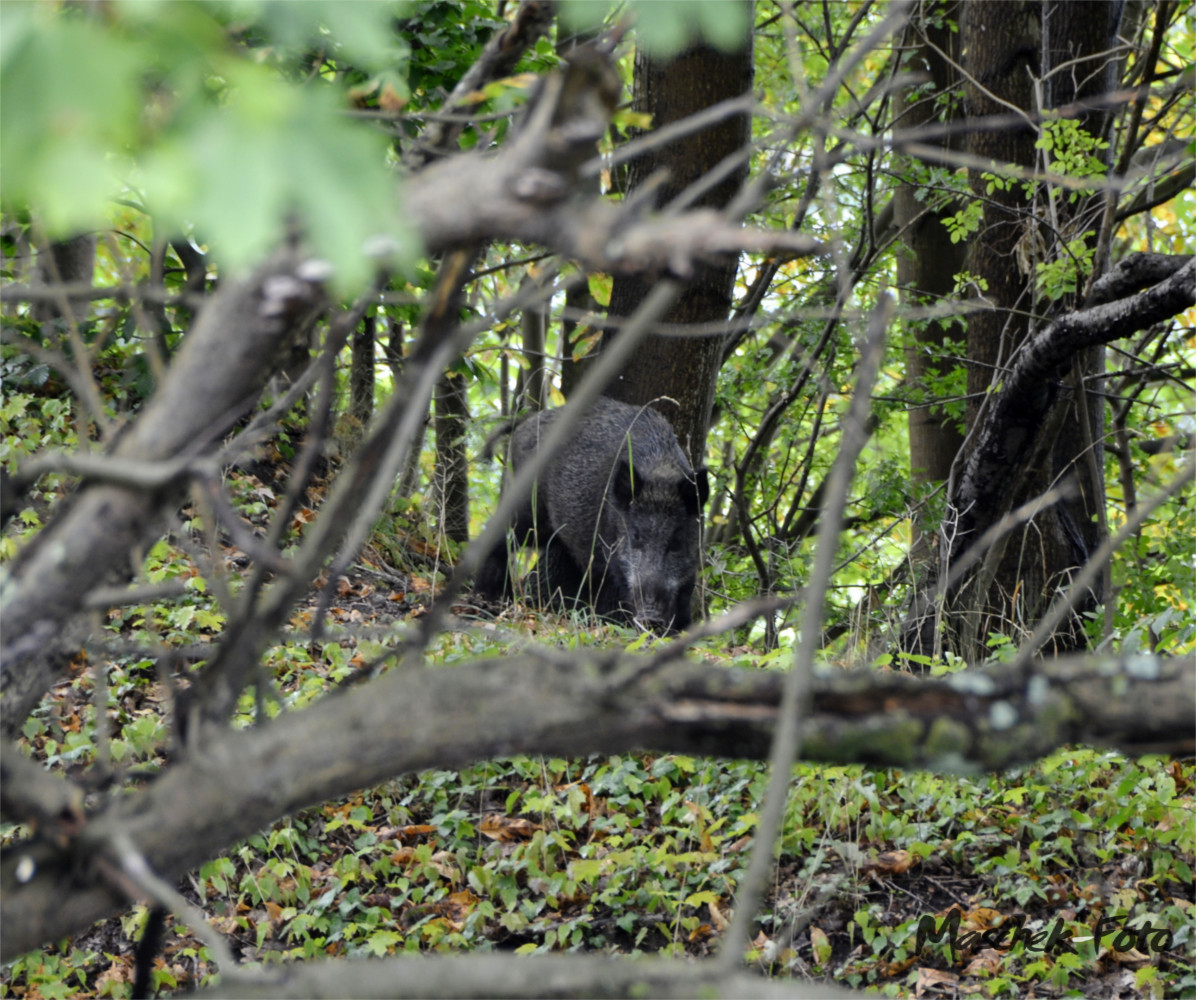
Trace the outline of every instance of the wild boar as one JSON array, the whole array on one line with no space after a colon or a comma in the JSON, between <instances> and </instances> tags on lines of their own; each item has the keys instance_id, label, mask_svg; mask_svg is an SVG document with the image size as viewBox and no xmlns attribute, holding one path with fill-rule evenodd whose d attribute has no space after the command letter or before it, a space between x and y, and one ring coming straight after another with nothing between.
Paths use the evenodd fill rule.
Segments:
<instances>
[{"instance_id":1,"label":"wild boar","mask_svg":"<svg viewBox=\"0 0 1196 1000\"><path fill-rule=\"evenodd\" d=\"M512 522L516 545L534 544L542 552L533 576L524 582L524 595L534 604L559 606L589 605L600 615L656 631L677 632L691 624L693 595L698 567L701 512L710 492L705 468L694 472L667 420L656 410L602 398L541 472L530 499L517 512ZM531 460L560 410L536 413L519 422L510 433L508 456L513 471ZM497 600L513 594L508 547L505 542L490 552L474 583L478 592Z\"/></svg>"}]
</instances>

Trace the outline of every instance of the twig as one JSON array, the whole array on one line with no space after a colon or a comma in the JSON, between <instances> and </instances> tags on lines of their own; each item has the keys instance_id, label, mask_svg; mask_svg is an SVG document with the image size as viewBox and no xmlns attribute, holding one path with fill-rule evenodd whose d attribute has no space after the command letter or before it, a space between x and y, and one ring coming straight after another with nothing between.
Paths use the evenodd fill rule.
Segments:
<instances>
[{"instance_id":1,"label":"twig","mask_svg":"<svg viewBox=\"0 0 1196 1000\"><path fill-rule=\"evenodd\" d=\"M82 608L86 610L105 610L110 608L149 603L159 600L174 598L186 593L185 580L168 580L163 582L137 587L106 586L97 588L89 593L82 603Z\"/></svg>"},{"instance_id":2,"label":"twig","mask_svg":"<svg viewBox=\"0 0 1196 1000\"><path fill-rule=\"evenodd\" d=\"M110 879L130 896L144 895L152 901L170 910L179 921L186 925L207 948L223 977L251 982L259 980L260 976L238 966L224 939L209 923L203 911L192 905L174 888L154 873L146 859L123 830L115 830L107 836L108 852L115 861L115 866L102 865Z\"/></svg>"}]
</instances>

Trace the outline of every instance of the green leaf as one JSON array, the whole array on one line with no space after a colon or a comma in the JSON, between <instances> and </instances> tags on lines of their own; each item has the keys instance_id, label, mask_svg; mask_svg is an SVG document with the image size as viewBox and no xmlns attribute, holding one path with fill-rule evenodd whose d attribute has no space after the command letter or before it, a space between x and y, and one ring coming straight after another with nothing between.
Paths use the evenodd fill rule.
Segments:
<instances>
[{"instance_id":1,"label":"green leaf","mask_svg":"<svg viewBox=\"0 0 1196 1000\"><path fill-rule=\"evenodd\" d=\"M666 57L677 53L692 43L703 40L725 51L734 51L744 44L751 26L752 6L739 0L670 0L666 3L659 0L632 0L631 5L638 42L655 55ZM560 18L565 25L578 30L592 30L601 26L611 9L611 4L597 0L560 0Z\"/></svg>"},{"instance_id":2,"label":"green leaf","mask_svg":"<svg viewBox=\"0 0 1196 1000\"><path fill-rule=\"evenodd\" d=\"M141 48L115 33L94 31L87 21L58 15L49 5L18 3L0 4L0 37L4 38L0 77L0 170L4 175L3 204L8 211L26 205L36 206L41 220L51 234L74 232L100 224L107 199L116 191L119 158L134 140L140 124L140 77L146 61Z\"/></svg>"},{"instance_id":3,"label":"green leaf","mask_svg":"<svg viewBox=\"0 0 1196 1000\"><path fill-rule=\"evenodd\" d=\"M402 941L402 936L394 931L386 930L379 930L371 934L365 943L365 949L379 957L387 955L392 947Z\"/></svg>"},{"instance_id":4,"label":"green leaf","mask_svg":"<svg viewBox=\"0 0 1196 1000\"><path fill-rule=\"evenodd\" d=\"M49 6L16 2L0 6L4 58L0 73L0 150L5 208L31 207L53 236L99 226L112 199L132 187L166 231L195 232L222 264L234 270L251 267L280 242L288 219L298 220L315 252L334 263L337 290L348 291L366 282L376 266L366 245L387 247L391 267L408 268L420 250L416 236L402 221L398 183L387 163L390 142L384 134L346 117L343 90L318 79L301 88L287 81L269 61L252 62L230 51L222 29L203 5L137 4L119 8L111 23L62 14ZM331 39L327 30L348 30L347 47L376 59L383 50L366 43L369 32L391 22L393 4L264 4L263 15L287 40Z\"/></svg>"},{"instance_id":5,"label":"green leaf","mask_svg":"<svg viewBox=\"0 0 1196 1000\"><path fill-rule=\"evenodd\" d=\"M599 28L603 24L608 13L611 9L611 4L605 0L561 0L559 7L559 15L562 25L574 30L589 31Z\"/></svg>"},{"instance_id":6,"label":"green leaf","mask_svg":"<svg viewBox=\"0 0 1196 1000\"><path fill-rule=\"evenodd\" d=\"M737 50L743 46L750 30L752 10L751 5L735 0L697 0L691 4L691 12L696 15L703 36L716 47L729 52Z\"/></svg>"},{"instance_id":7,"label":"green leaf","mask_svg":"<svg viewBox=\"0 0 1196 1000\"><path fill-rule=\"evenodd\" d=\"M333 56L341 55L359 69L372 71L393 67L398 49L392 22L409 8L411 4L389 0L355 0L351 4L340 0L317 2L301 0L239 0L229 6L239 21L250 20L276 45L297 53L309 48L329 50Z\"/></svg>"}]
</instances>

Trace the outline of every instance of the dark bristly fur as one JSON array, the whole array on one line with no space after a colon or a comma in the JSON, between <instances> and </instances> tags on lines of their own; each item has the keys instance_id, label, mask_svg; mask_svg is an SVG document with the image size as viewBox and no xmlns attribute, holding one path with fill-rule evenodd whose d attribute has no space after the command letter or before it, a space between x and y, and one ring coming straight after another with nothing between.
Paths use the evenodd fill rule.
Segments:
<instances>
[{"instance_id":1,"label":"dark bristly fur","mask_svg":"<svg viewBox=\"0 0 1196 1000\"><path fill-rule=\"evenodd\" d=\"M525 595L532 603L570 606L581 602L599 614L661 631L678 631L690 625L697 569L701 509L709 494L705 469L693 470L667 420L655 410L602 398L540 475L531 499L517 511L512 524L517 545L534 544L542 553L534 575L523 583ZM512 429L508 454L513 470L531 460L559 410L530 415ZM510 596L513 590L506 542L490 552L475 581L478 591L492 600Z\"/></svg>"}]
</instances>

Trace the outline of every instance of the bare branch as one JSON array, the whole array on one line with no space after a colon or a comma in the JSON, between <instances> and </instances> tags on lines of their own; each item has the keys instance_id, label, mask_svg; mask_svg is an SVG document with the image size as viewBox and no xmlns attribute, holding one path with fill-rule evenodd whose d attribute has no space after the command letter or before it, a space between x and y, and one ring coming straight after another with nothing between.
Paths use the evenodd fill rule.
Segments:
<instances>
[{"instance_id":1,"label":"bare branch","mask_svg":"<svg viewBox=\"0 0 1196 1000\"><path fill-rule=\"evenodd\" d=\"M951 502L957 512L959 537L969 545L1001 515L998 505L1005 492L999 484L1007 478L1009 469L1019 468L1037 439L1037 432L1055 401L1057 372L1079 349L1120 339L1177 314L1196 303L1196 259L1184 258L1171 261L1169 277L1141 293L1059 317L1025 345L980 425L978 437ZM1111 288L1124 278L1114 271L1105 289ZM1134 270L1134 264L1126 264L1124 274Z\"/></svg>"},{"instance_id":2,"label":"bare branch","mask_svg":"<svg viewBox=\"0 0 1196 1000\"><path fill-rule=\"evenodd\" d=\"M728 975L719 975L710 962L696 963L679 960L642 960L584 955L524 957L494 954L484 955L400 958L383 961L327 961L292 965L272 973L270 983L258 985L239 982L227 989L222 986L198 992L195 997L234 997L243 1000L305 996L354 996L364 1000L394 998L504 997L508 998L573 997L640 997L685 998L704 995L801 1000L859 996L856 992L826 984L804 984L766 978L738 970Z\"/></svg>"},{"instance_id":3,"label":"bare branch","mask_svg":"<svg viewBox=\"0 0 1196 1000\"><path fill-rule=\"evenodd\" d=\"M641 749L759 759L767 755L779 715L784 674L680 662L646 673L637 670L640 657L613 652L544 657L531 652L433 671L392 673L253 730L225 731L199 753L180 760L144 788L116 798L65 844L34 840L6 853L0 865L0 916L5 928L0 954L4 961L125 906L125 895L85 876L78 860L109 844L112 830L123 829L154 870L168 880L196 866L222 849L298 809L410 771L460 767L480 759L523 752L570 756ZM932 681L896 673L836 672L812 680L809 711L802 720L802 758L840 763L860 761L887 766L997 769L1037 757L1066 742L1104 742L1128 752L1192 752L1191 718L1196 708L1196 657L1178 660L1079 656L1017 670L998 664Z\"/></svg>"},{"instance_id":4,"label":"bare branch","mask_svg":"<svg viewBox=\"0 0 1196 1000\"><path fill-rule=\"evenodd\" d=\"M171 462L195 455L221 438L260 390L284 344L310 325L323 308L322 269L288 249L243 283L231 283L207 305L171 367L163 385L111 451L116 462ZM63 639L62 626L80 609L87 593L114 573L130 573L129 554L136 544L156 535L160 514L179 488L141 490L119 485L90 486L7 567L0 579L0 606L6 623L0 649L2 659L0 721L5 732L14 732L53 679L48 660Z\"/></svg>"}]
</instances>

